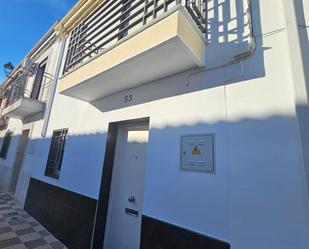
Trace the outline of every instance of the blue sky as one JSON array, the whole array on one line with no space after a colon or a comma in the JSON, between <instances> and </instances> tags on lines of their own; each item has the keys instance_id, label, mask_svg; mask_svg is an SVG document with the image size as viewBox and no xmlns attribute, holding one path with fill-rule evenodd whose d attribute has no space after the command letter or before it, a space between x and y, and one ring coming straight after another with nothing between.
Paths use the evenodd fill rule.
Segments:
<instances>
[{"instance_id":1,"label":"blue sky","mask_svg":"<svg viewBox=\"0 0 309 249\"><path fill-rule=\"evenodd\" d=\"M67 12L78 0L0 0L0 85L5 78L3 66L6 62L11 61L14 65L18 64L31 49L41 38L48 30L52 24L63 17Z\"/></svg>"}]
</instances>

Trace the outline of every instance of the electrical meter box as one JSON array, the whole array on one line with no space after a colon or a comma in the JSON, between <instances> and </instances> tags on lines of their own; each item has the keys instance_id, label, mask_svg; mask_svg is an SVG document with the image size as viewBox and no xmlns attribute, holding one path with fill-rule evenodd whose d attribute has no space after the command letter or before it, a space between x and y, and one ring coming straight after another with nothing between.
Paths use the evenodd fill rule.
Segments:
<instances>
[{"instance_id":1,"label":"electrical meter box","mask_svg":"<svg viewBox=\"0 0 309 249\"><path fill-rule=\"evenodd\" d=\"M190 135L186 136L181 136L181 169L184 170L195 171L199 171L213 173L215 172L214 157L214 135Z\"/></svg>"}]
</instances>

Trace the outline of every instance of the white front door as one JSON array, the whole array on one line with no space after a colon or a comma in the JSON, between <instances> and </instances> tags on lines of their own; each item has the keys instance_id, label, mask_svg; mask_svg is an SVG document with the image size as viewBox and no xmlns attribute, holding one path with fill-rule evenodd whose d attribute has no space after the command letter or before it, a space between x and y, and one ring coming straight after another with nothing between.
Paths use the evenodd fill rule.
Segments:
<instances>
[{"instance_id":1,"label":"white front door","mask_svg":"<svg viewBox=\"0 0 309 249\"><path fill-rule=\"evenodd\" d=\"M106 249L139 249L141 224L144 189L145 165L146 161L149 129L148 131L148 124L131 124L119 126L118 131L115 155L110 201L109 204L107 224L104 247Z\"/></svg>"}]
</instances>

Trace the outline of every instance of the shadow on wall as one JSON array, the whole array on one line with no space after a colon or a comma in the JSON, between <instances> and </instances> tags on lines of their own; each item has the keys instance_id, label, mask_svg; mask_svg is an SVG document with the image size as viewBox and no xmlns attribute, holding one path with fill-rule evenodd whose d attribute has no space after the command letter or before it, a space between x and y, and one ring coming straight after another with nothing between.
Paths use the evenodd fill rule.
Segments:
<instances>
[{"instance_id":1,"label":"shadow on wall","mask_svg":"<svg viewBox=\"0 0 309 249\"><path fill-rule=\"evenodd\" d=\"M208 66L212 65L215 61L219 65L223 58L227 61L231 60L235 55L249 50L252 42L252 35L261 34L261 26L259 1L240 0L207 0L208 6L208 33L207 35L208 39L206 57L206 62ZM258 65L258 69L260 75L263 71L263 63ZM261 49L262 44L259 40L256 47ZM252 7L251 9L248 2L252 2ZM262 51L257 51L259 54L264 52ZM252 14L250 14L252 10Z\"/></svg>"},{"instance_id":2,"label":"shadow on wall","mask_svg":"<svg viewBox=\"0 0 309 249\"><path fill-rule=\"evenodd\" d=\"M309 13L305 13L304 2L304 0L296 0L295 2L296 14L299 27L299 32L301 49L302 57L304 63L305 69L305 74L307 82L309 82L309 35L308 37L309 24L307 23L306 23L306 19L305 14L309 17ZM309 20L307 20L308 23Z\"/></svg>"},{"instance_id":3,"label":"shadow on wall","mask_svg":"<svg viewBox=\"0 0 309 249\"><path fill-rule=\"evenodd\" d=\"M294 1L296 11L296 15L298 23L301 53L304 66L305 79L307 83L307 91L309 95L309 38L308 33L309 27L307 22L306 24L306 14L309 22L309 12L305 13L304 2L303 0ZM307 184L309 189L309 135L308 131L309 123L309 106L299 105L296 110L298 115L300 129L302 137L301 136L303 150L302 151L304 158L305 167L307 178ZM309 190L308 192L309 195Z\"/></svg>"},{"instance_id":4,"label":"shadow on wall","mask_svg":"<svg viewBox=\"0 0 309 249\"><path fill-rule=\"evenodd\" d=\"M150 133L146 171L145 197L143 214L206 235L228 241L230 237L235 241L249 245L256 244L252 248L266 248L269 242L276 248L284 248L292 243L297 248L304 249L304 244L308 246L305 215L305 200L303 194L303 170L300 163L299 142L296 117L280 116L273 116L259 119L244 119L233 122L199 122L188 125L170 126L159 128L150 128ZM59 181L44 176L45 168L51 139L30 140L25 156L22 170L32 177L48 183L92 198L92 204L98 198L102 172L106 135L104 133L68 136ZM52 191L51 186L49 195L40 197L44 199L53 198L48 206L40 206L43 201L36 200L35 212L28 211L41 221L39 217L44 217L44 225L71 249L78 248L75 237L82 239L78 243L90 243L95 208L90 208L91 212L80 213L75 210L78 204L78 198L66 199ZM180 171L180 137L187 134L215 134L215 148L216 174L208 174ZM27 191L19 187L16 191ZM80 224L89 224L88 228Z\"/></svg>"},{"instance_id":5,"label":"shadow on wall","mask_svg":"<svg viewBox=\"0 0 309 249\"><path fill-rule=\"evenodd\" d=\"M175 75L109 96L108 96L90 103L102 112L114 110L158 100L189 93L218 87L237 83L239 84L252 79L260 78L265 76L264 59L264 50L269 49L263 47L263 41L260 35L261 31L259 1L252 1L253 19L253 27L251 28L250 18L248 18L249 8L246 4L247 0L208 0L208 27L208 36L209 40L206 46L206 67L201 69L195 69L179 74ZM232 62L237 54L247 52L251 49L252 41L255 45L254 54L246 59ZM129 96L137 96L131 102L121 101L124 95ZM251 31L253 31L256 37L253 42L251 38ZM235 13L231 12L232 6L235 7Z\"/></svg>"}]
</instances>

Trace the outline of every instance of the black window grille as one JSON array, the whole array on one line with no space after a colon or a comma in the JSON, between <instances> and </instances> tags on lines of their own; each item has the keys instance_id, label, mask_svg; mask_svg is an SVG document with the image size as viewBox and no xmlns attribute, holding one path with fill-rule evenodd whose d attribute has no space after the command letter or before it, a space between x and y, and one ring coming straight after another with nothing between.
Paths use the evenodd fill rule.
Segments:
<instances>
[{"instance_id":1,"label":"black window grille","mask_svg":"<svg viewBox=\"0 0 309 249\"><path fill-rule=\"evenodd\" d=\"M39 100L41 91L42 85L44 79L44 75L46 68L46 61L44 61L39 67L37 72L36 75L35 80L33 86L32 92L31 93L30 98L35 100Z\"/></svg>"},{"instance_id":2,"label":"black window grille","mask_svg":"<svg viewBox=\"0 0 309 249\"><path fill-rule=\"evenodd\" d=\"M9 149L10 141L11 143L12 132L7 132L3 140L0 153L0 158L6 159L8 150Z\"/></svg>"},{"instance_id":3,"label":"black window grille","mask_svg":"<svg viewBox=\"0 0 309 249\"><path fill-rule=\"evenodd\" d=\"M62 161L64 152L65 144L67 137L68 129L60 129L62 130L57 130L53 132L53 134L47 162L45 173L46 176L52 177L58 179L60 175Z\"/></svg>"}]
</instances>

